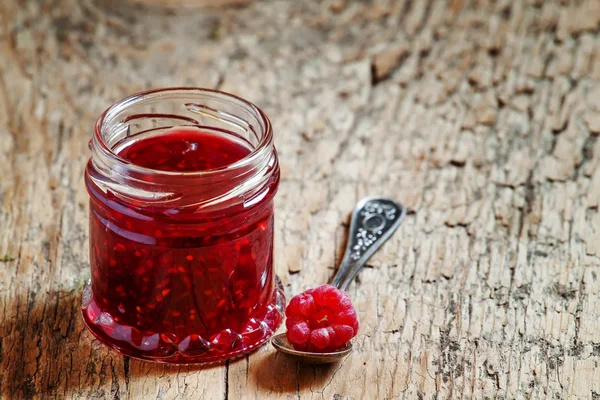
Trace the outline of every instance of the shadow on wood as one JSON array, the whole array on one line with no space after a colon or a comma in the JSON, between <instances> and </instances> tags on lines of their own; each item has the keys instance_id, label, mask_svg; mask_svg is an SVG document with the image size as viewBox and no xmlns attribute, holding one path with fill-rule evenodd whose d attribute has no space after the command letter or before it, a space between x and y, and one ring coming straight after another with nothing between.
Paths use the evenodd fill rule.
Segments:
<instances>
[{"instance_id":1,"label":"shadow on wood","mask_svg":"<svg viewBox=\"0 0 600 400\"><path fill-rule=\"evenodd\" d=\"M71 387L78 388L87 386L91 395L97 379L97 367L101 362L90 341L90 336L83 332L85 328L80 313L81 289L68 292L61 291L39 292L30 291L26 296L16 296L8 299L4 305L4 310L16 310L16 315L11 316L0 324L1 395L9 399L23 399L37 397L47 398L56 396L61 397L72 393ZM81 383L88 380L89 386Z\"/></svg>"},{"instance_id":2,"label":"shadow on wood","mask_svg":"<svg viewBox=\"0 0 600 400\"><path fill-rule=\"evenodd\" d=\"M250 369L250 377L254 382L257 387L267 391L279 393L299 393L304 389L312 386L314 382L328 381L339 367L339 363L316 365L303 364L281 353L274 352L267 355L252 365Z\"/></svg>"},{"instance_id":3,"label":"shadow on wood","mask_svg":"<svg viewBox=\"0 0 600 400\"><path fill-rule=\"evenodd\" d=\"M216 368L217 369L224 367L227 363L223 362L217 362L206 365L192 364L187 365L183 364L179 365L175 365L162 363L158 363L130 358L129 377L131 380L135 380L139 378L160 377L171 374L176 375L183 373L193 373Z\"/></svg>"}]
</instances>

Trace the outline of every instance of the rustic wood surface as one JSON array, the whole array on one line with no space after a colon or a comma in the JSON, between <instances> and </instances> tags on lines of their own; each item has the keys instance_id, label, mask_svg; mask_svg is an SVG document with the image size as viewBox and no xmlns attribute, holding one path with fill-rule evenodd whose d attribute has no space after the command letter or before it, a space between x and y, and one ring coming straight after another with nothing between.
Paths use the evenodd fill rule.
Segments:
<instances>
[{"instance_id":1,"label":"rustic wood surface","mask_svg":"<svg viewBox=\"0 0 600 400\"><path fill-rule=\"evenodd\" d=\"M1 398L213 399L232 398L418 399L473 398L600 399L600 1L489 0L259 1L226 0L197 2L211 7L193 7L190 0L1 0L0 7L0 387ZM360 196L374 194L391 195L405 202L410 212L398 233L372 260L349 290L363 322L354 355L337 365L315 367L299 365L265 347L242 360L211 368L164 366L131 360L106 349L85 330L79 312L82 289L89 276L88 256L87 197L82 176L94 120L106 107L127 94L150 88L183 85L219 88L253 100L271 116L281 159L282 180L277 200L276 268L290 295L329 279L341 257L349 213Z\"/></svg>"}]
</instances>

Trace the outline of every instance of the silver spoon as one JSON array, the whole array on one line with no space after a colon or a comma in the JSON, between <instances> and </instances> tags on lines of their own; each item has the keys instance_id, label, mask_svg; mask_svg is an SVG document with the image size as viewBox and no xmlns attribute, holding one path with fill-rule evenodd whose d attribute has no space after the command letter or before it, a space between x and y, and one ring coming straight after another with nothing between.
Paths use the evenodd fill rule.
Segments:
<instances>
[{"instance_id":1,"label":"silver spoon","mask_svg":"<svg viewBox=\"0 0 600 400\"><path fill-rule=\"evenodd\" d=\"M333 279L331 284L341 290L346 290L357 274L367 261L393 233L400 225L406 213L406 209L399 203L387 198L366 197L358 202L352 214L349 237L343 260ZM334 352L322 353L308 352L295 350L287 339L286 333L275 335L271 342L277 350L293 357L304 363L313 364L321 364L332 363L342 359L352 352L353 348L350 342L343 348Z\"/></svg>"}]
</instances>

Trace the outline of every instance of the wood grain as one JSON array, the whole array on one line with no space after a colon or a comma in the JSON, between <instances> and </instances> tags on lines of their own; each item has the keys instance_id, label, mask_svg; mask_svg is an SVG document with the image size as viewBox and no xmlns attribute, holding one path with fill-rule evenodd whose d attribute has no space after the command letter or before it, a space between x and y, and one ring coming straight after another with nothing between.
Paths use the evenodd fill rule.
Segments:
<instances>
[{"instance_id":1,"label":"wood grain","mask_svg":"<svg viewBox=\"0 0 600 400\"><path fill-rule=\"evenodd\" d=\"M56 398L325 399L546 398L598 399L600 392L600 5L597 0L551 1L530 0L268 1L227 1L204 8L173 9L173 1L93 0L2 0L0 7L0 394L5 399ZM283 176L277 200L276 267L289 295L329 279L341 257L349 212L362 195L391 195L403 201L411 211L394 239L376 255L349 290L363 322L354 355L338 365L313 367L298 365L266 346L242 360L211 368L162 366L123 358L102 346L85 331L79 312L81 291L88 277L87 199L82 176L94 120L106 107L127 94L150 88L182 85L212 87L236 93L260 105L273 120Z\"/></svg>"}]
</instances>

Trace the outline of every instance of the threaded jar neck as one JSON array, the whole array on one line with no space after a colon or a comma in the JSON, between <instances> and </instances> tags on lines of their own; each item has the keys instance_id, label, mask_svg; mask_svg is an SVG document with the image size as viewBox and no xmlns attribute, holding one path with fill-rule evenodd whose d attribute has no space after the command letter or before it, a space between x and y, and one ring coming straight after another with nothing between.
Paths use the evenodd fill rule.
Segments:
<instances>
[{"instance_id":1,"label":"threaded jar neck","mask_svg":"<svg viewBox=\"0 0 600 400\"><path fill-rule=\"evenodd\" d=\"M189 212L211 212L233 207L248 208L265 197L274 195L279 177L279 170L270 121L264 113L253 104L236 96L219 91L195 88L168 88L136 94L119 101L107 109L97 120L93 137L89 144L93 154L85 174L89 190L113 194L120 202L140 208L150 206L154 208L177 209L185 208ZM247 156L226 166L202 171L178 172L160 170L143 167L121 157L118 150L124 143L137 140L150 132L157 136L171 129L184 126L231 135L247 144L251 151Z\"/></svg>"}]
</instances>

